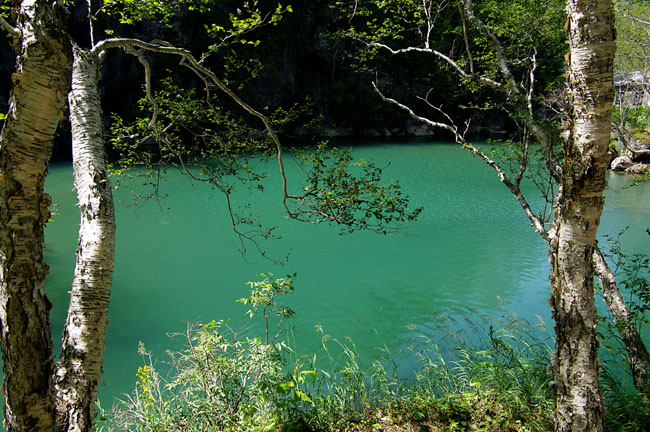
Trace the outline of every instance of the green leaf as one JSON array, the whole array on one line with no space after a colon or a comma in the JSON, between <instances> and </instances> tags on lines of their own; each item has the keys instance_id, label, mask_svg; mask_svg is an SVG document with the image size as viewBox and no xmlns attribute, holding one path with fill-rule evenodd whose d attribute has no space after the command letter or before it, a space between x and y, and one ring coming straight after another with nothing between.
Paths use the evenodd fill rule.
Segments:
<instances>
[{"instance_id":1,"label":"green leaf","mask_svg":"<svg viewBox=\"0 0 650 432\"><path fill-rule=\"evenodd\" d=\"M301 401L307 402L313 404L312 398L306 393L303 391L299 389L297 389L296 392L296 394Z\"/></svg>"}]
</instances>

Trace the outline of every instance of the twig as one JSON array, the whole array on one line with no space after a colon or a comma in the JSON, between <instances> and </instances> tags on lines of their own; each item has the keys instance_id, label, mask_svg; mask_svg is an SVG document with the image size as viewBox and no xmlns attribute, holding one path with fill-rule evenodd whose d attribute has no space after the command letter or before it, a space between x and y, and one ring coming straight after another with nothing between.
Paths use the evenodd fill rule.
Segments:
<instances>
[{"instance_id":1,"label":"twig","mask_svg":"<svg viewBox=\"0 0 650 432\"><path fill-rule=\"evenodd\" d=\"M271 126L269 119L264 115L253 108L245 102L235 93L231 90L218 78L214 72L204 66L188 51L182 48L172 46L164 42L158 41L155 43L147 43L137 39L119 38L115 38L105 40L97 44L92 50L94 54L112 48L117 48L136 47L154 52L180 56L188 62L196 72L201 74L206 77L217 87L225 93L246 111L261 120L265 127L269 136L275 145L276 149L280 175L282 179L283 201L283 206L290 216L292 215L286 203L288 199L294 199L298 197L288 194L288 189L286 176L282 156L282 147L279 138Z\"/></svg>"},{"instance_id":2,"label":"twig","mask_svg":"<svg viewBox=\"0 0 650 432\"><path fill-rule=\"evenodd\" d=\"M462 25L465 44L469 62L470 66L470 72L473 77L474 75L474 68L473 59L470 48L466 22L465 15L460 1L457 2L461 18Z\"/></svg>"},{"instance_id":3,"label":"twig","mask_svg":"<svg viewBox=\"0 0 650 432\"><path fill-rule=\"evenodd\" d=\"M383 100L397 106L408 113L411 117L433 127L445 129L453 133L456 141L459 144L481 158L491 167L495 170L500 181L509 188L534 226L536 230L544 240L548 241L549 234L544 226L543 221L534 214L529 204L524 196L518 186L510 181L501 167L485 153L473 145L467 142L463 134L459 133L458 129L450 117L442 109L429 104L433 108L446 117L449 123L444 123L436 122L418 115L409 107L391 98L385 96L373 81L373 88Z\"/></svg>"}]
</instances>

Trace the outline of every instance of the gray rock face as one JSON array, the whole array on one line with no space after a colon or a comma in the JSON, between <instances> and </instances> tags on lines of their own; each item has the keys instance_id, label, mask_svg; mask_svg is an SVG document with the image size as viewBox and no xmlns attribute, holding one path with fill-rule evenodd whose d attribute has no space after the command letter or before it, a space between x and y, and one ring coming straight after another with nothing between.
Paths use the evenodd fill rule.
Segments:
<instances>
[{"instance_id":1,"label":"gray rock face","mask_svg":"<svg viewBox=\"0 0 650 432\"><path fill-rule=\"evenodd\" d=\"M611 164L611 169L615 171L625 172L633 163L632 159L629 156L625 155L621 155L613 160Z\"/></svg>"},{"instance_id":2,"label":"gray rock face","mask_svg":"<svg viewBox=\"0 0 650 432\"><path fill-rule=\"evenodd\" d=\"M647 170L650 166L650 141L646 138L650 138L650 134L642 130L637 130L633 131L626 131L624 137L618 137L625 143L621 149L620 156L614 159L611 164L611 169L632 174L639 174Z\"/></svg>"},{"instance_id":3,"label":"gray rock face","mask_svg":"<svg viewBox=\"0 0 650 432\"><path fill-rule=\"evenodd\" d=\"M642 174L647 170L649 165L647 163L637 162L633 161L629 156L619 156L612 161L611 165L611 169L615 171L622 172L629 174Z\"/></svg>"}]
</instances>

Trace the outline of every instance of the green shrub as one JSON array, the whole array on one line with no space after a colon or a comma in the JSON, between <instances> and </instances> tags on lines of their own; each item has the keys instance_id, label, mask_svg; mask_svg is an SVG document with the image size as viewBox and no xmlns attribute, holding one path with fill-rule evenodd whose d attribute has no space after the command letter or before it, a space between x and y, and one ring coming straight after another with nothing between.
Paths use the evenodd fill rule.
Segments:
<instances>
[{"instance_id":1,"label":"green shrub","mask_svg":"<svg viewBox=\"0 0 650 432\"><path fill-rule=\"evenodd\" d=\"M361 358L351 338L338 340L320 330L322 353L298 359L287 344L287 332L281 331L283 320L293 314L293 310L277 303L278 296L293 292L293 278L271 280L266 274L264 281L251 283L251 296L240 301L250 306L249 315L262 318L264 338L243 337L223 320L189 326L182 336L186 346L182 351L168 352L169 361L159 367L142 345L139 350L145 362L138 370L134 392L118 403L113 410L100 416L100 430L159 431L317 431L434 430L457 431L487 430L494 431L552 431L553 402L546 366L552 352L553 341L541 318L534 326L513 314L495 318L483 315L475 309L462 309L463 321L432 317L439 326L435 334L428 331L412 349L420 364L411 380L399 379L396 363L385 346L381 358L367 360ZM604 364L603 387L607 400L608 425L611 430L636 431L647 430L647 417L637 411L647 401L620 384L620 380ZM637 279L649 266L647 258L637 257L623 266L624 282L638 298L632 309L642 320L647 309L647 284ZM268 337L272 326L279 328L274 337ZM163 376L160 370L170 370Z\"/></svg>"},{"instance_id":2,"label":"green shrub","mask_svg":"<svg viewBox=\"0 0 650 432\"><path fill-rule=\"evenodd\" d=\"M184 335L186 347L183 351L169 352L169 378L163 378L151 356L141 344L139 351L146 363L138 369L135 391L116 406L105 429L113 429L148 432L181 430L186 431L230 430L263 431L276 430L280 424L289 424L297 420L304 404L310 404L312 399L299 387L316 372L296 370L292 373L286 373L286 354L290 348L277 336L272 340L267 339L270 314L274 312L283 318L292 315L289 308L279 306L275 300L276 295L292 292L292 277L272 281L265 274L265 280L251 284L251 296L240 301L253 306L249 313L252 318L261 309L266 326L266 339L242 337L228 326L227 321L215 321L199 325L189 324Z\"/></svg>"}]
</instances>

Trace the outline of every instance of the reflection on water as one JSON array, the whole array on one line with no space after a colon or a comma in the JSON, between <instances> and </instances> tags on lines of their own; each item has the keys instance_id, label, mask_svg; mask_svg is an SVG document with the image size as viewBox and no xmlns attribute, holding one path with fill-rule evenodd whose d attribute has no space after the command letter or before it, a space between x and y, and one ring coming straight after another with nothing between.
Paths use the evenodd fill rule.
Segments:
<instances>
[{"instance_id":1,"label":"reflection on water","mask_svg":"<svg viewBox=\"0 0 650 432\"><path fill-rule=\"evenodd\" d=\"M405 233L387 236L365 233L341 236L336 229L287 221L280 212L280 191L277 178L270 178L264 194L244 191L234 196L236 206L249 203L267 225L277 225L284 238L265 245L277 257L291 251L290 260L284 267L274 265L250 251L246 262L238 250L238 240L230 229L223 197L203 185L190 184L187 179L172 171L161 192L170 196L161 203L150 202L138 207L132 206L128 189L116 190L118 234L113 293L103 379L107 385L99 391L106 407L114 396L132 390L139 359L135 350L140 340L161 359L171 343L166 333L183 330L186 321L231 318L232 327L251 325L244 315L245 308L234 302L247 294L246 281L259 279L259 273L272 272L279 276L297 271L296 293L286 301L296 307L296 347L299 354L317 350L321 340L314 327L321 324L325 332L340 338L351 336L364 359L369 360L384 343L403 365L402 372L407 375L413 368L412 358L402 350L418 340L418 332L434 337L440 316L458 314L458 307L473 306L488 314L501 315L508 309L534 322L536 314L550 320L547 248L531 227L517 203L488 167L456 146L447 144L393 143L356 147L356 156L377 161L379 166L390 164L385 173L388 179L398 179L416 206L426 207L420 219L406 227ZM60 336L67 306L67 295L73 271L78 221L69 166L53 166L48 177L47 188L60 212L47 227L47 262L52 266L46 292L55 305L52 312L55 340ZM629 179L613 175L607 193L607 207L603 216L601 233L616 234L627 225L632 226L624 238L627 252L649 252L650 237L642 231L650 222L649 185L626 189ZM298 189L299 171L289 163L291 185Z\"/></svg>"}]
</instances>

